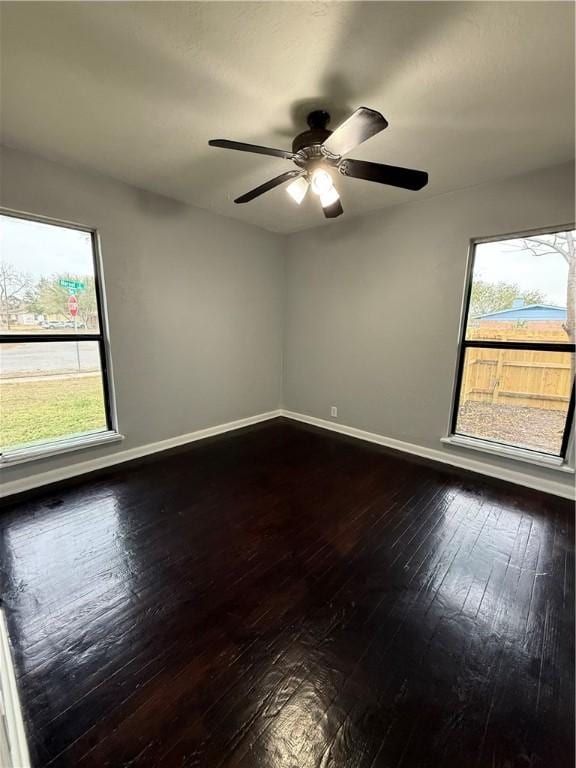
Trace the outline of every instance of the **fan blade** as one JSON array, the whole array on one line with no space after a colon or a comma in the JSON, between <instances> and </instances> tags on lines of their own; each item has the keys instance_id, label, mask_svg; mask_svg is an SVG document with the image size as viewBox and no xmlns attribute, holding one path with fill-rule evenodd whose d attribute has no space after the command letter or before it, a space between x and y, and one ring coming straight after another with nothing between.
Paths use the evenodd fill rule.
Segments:
<instances>
[{"instance_id":1,"label":"fan blade","mask_svg":"<svg viewBox=\"0 0 576 768\"><path fill-rule=\"evenodd\" d=\"M351 177L393 186L411 190L418 190L424 187L428 182L428 172L388 165L351 159L346 159L340 163L339 170L343 175Z\"/></svg>"},{"instance_id":2,"label":"fan blade","mask_svg":"<svg viewBox=\"0 0 576 768\"><path fill-rule=\"evenodd\" d=\"M286 159L292 159L296 156L292 152L285 150L271 148L245 143L218 139L208 141L210 146L260 154L279 157Z\"/></svg>"},{"instance_id":3,"label":"fan blade","mask_svg":"<svg viewBox=\"0 0 576 768\"><path fill-rule=\"evenodd\" d=\"M326 218L335 218L343 214L343 208L340 199L337 199L334 203L327 207L323 207L323 211Z\"/></svg>"},{"instance_id":4,"label":"fan blade","mask_svg":"<svg viewBox=\"0 0 576 768\"><path fill-rule=\"evenodd\" d=\"M343 155L386 128L388 124L387 120L378 112L365 107L360 107L331 134L323 144L324 148L334 155Z\"/></svg>"},{"instance_id":5,"label":"fan blade","mask_svg":"<svg viewBox=\"0 0 576 768\"><path fill-rule=\"evenodd\" d=\"M249 202L259 196L293 178L304 175L306 171L300 170L293 170L284 173L266 182L238 198L234 200L235 203L240 204Z\"/></svg>"}]
</instances>

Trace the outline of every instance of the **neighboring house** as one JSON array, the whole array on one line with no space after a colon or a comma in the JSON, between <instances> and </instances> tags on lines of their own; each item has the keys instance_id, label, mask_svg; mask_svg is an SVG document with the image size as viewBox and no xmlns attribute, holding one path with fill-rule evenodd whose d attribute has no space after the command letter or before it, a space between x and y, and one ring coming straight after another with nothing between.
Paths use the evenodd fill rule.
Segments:
<instances>
[{"instance_id":1,"label":"neighboring house","mask_svg":"<svg viewBox=\"0 0 576 768\"><path fill-rule=\"evenodd\" d=\"M477 316L473 319L482 323L491 322L542 322L540 321L564 323L566 321L567 313L566 308L552 305L542 304L537 304L525 305L522 299L516 299L510 309L493 312Z\"/></svg>"},{"instance_id":2,"label":"neighboring house","mask_svg":"<svg viewBox=\"0 0 576 768\"><path fill-rule=\"evenodd\" d=\"M21 325L34 325L38 324L40 316L34 314L29 312L18 312L16 315L16 322Z\"/></svg>"},{"instance_id":3,"label":"neighboring house","mask_svg":"<svg viewBox=\"0 0 576 768\"><path fill-rule=\"evenodd\" d=\"M41 320L42 316L27 311L18 307L13 307L7 314L6 312L0 313L0 325L5 327L18 326L24 326L28 325L33 326L38 324Z\"/></svg>"},{"instance_id":4,"label":"neighboring house","mask_svg":"<svg viewBox=\"0 0 576 768\"><path fill-rule=\"evenodd\" d=\"M566 308L548 304L524 304L523 299L516 299L511 308L475 316L469 326L470 338L483 339L505 339L509 341L520 341L537 338L549 342L566 341L567 335L566 329L567 315Z\"/></svg>"}]
</instances>

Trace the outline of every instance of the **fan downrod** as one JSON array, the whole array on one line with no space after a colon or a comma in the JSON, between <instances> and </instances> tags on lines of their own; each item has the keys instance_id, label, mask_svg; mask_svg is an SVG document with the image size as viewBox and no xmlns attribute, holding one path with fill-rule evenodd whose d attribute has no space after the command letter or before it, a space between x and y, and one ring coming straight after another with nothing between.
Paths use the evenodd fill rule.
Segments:
<instances>
[{"instance_id":1,"label":"fan downrod","mask_svg":"<svg viewBox=\"0 0 576 768\"><path fill-rule=\"evenodd\" d=\"M310 129L315 130L325 130L331 118L329 112L322 110L314 110L308 114L306 121Z\"/></svg>"}]
</instances>

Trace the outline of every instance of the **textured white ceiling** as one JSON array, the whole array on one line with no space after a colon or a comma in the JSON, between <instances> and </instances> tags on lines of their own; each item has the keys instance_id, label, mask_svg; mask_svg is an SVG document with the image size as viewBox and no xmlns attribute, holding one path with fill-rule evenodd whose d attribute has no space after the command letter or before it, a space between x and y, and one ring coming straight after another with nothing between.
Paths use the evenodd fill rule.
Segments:
<instances>
[{"instance_id":1,"label":"textured white ceiling","mask_svg":"<svg viewBox=\"0 0 576 768\"><path fill-rule=\"evenodd\" d=\"M428 170L431 184L421 192L409 192L351 179L338 179L346 217L572 159L574 152L574 5L567 2L367 2L237 2L47 3L3 2L2 7L2 124L5 142L72 165L89 168L221 214L253 223L274 231L289 232L325 223L312 197L299 209L281 187L244 206L233 205L233 198L292 166L288 161L207 147L208 138L226 138L288 148L294 134L305 128L304 117L311 108L326 107L333 113L332 128L360 104L383 112L391 127L350 154L358 158Z\"/></svg>"}]
</instances>

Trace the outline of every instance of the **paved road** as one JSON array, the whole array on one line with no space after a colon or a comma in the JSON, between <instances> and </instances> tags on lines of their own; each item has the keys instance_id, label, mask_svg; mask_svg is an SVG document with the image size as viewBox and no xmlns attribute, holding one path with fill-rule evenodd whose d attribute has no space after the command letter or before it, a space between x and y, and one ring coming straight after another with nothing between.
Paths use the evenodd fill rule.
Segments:
<instances>
[{"instance_id":1,"label":"paved road","mask_svg":"<svg viewBox=\"0 0 576 768\"><path fill-rule=\"evenodd\" d=\"M99 369L99 354L97 342L62 342L46 343L4 344L0 345L0 377L5 378L15 378L27 375L44 374L44 375L93 371Z\"/></svg>"}]
</instances>

